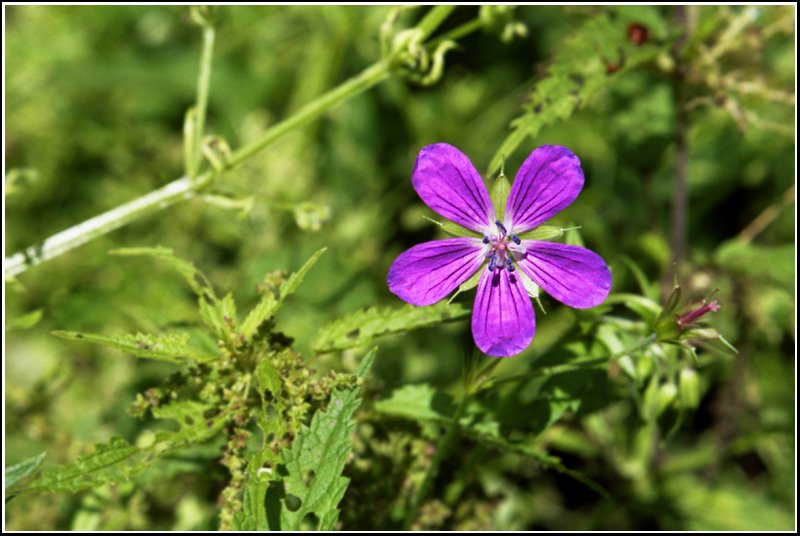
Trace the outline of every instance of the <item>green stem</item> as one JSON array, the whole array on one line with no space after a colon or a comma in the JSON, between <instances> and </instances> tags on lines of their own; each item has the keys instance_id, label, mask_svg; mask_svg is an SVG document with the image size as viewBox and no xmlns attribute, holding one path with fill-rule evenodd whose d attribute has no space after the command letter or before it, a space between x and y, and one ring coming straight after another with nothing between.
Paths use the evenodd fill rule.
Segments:
<instances>
[{"instance_id":1,"label":"green stem","mask_svg":"<svg viewBox=\"0 0 800 536\"><path fill-rule=\"evenodd\" d=\"M459 422L465 411L469 401L469 394L465 391L445 433L440 438L437 444L434 457L427 469L422 482L414 495L413 501L406 515L404 523L404 529L409 530L411 525L417 517L418 511L429 490L436 475L442 459L449 449L452 442L455 437L459 427Z\"/></svg>"},{"instance_id":2,"label":"green stem","mask_svg":"<svg viewBox=\"0 0 800 536\"><path fill-rule=\"evenodd\" d=\"M228 162L227 170L236 167L293 129L309 123L336 105L369 89L386 79L391 74L387 63L381 61L374 64L355 77L349 80L298 110L295 114L265 131L259 139L233 153Z\"/></svg>"},{"instance_id":3,"label":"green stem","mask_svg":"<svg viewBox=\"0 0 800 536\"><path fill-rule=\"evenodd\" d=\"M136 220L164 209L180 201L193 197L194 193L207 186L223 172L238 166L292 130L307 124L342 102L368 90L390 76L391 70L387 61L379 61L337 87L306 105L289 118L268 129L257 139L231 155L224 168L217 170L211 170L194 177L190 167L185 176L139 198L110 210L47 238L40 244L32 246L5 259L4 266L4 277L13 277L22 273L30 267L47 261ZM214 36L213 29L204 26L204 41L198 90L196 142L201 142L207 104ZM453 10L455 6L437 6L430 10L418 26L425 37L430 36ZM197 158L202 153L198 145Z\"/></svg>"},{"instance_id":4,"label":"green stem","mask_svg":"<svg viewBox=\"0 0 800 536\"><path fill-rule=\"evenodd\" d=\"M163 187L51 236L39 244L32 246L5 259L4 267L5 277L12 277L24 272L27 268L43 263L140 218L158 211L180 200L191 198L199 181L209 174L194 179L184 176L168 184Z\"/></svg>"},{"instance_id":5,"label":"green stem","mask_svg":"<svg viewBox=\"0 0 800 536\"><path fill-rule=\"evenodd\" d=\"M417 29L421 31L422 35L421 41L427 39L441 24L450 14L455 9L455 5L438 5L431 9L417 26Z\"/></svg>"},{"instance_id":6,"label":"green stem","mask_svg":"<svg viewBox=\"0 0 800 536\"><path fill-rule=\"evenodd\" d=\"M201 67L200 74L198 78L195 139L193 140L194 146L194 162L192 162L192 170L189 175L194 178L202 160L202 148L209 92L211 68L215 35L215 30L212 24L208 24L203 27L203 45L201 59Z\"/></svg>"},{"instance_id":7,"label":"green stem","mask_svg":"<svg viewBox=\"0 0 800 536\"><path fill-rule=\"evenodd\" d=\"M478 18L476 18L455 28L444 34L430 41L430 46L434 47L444 40L452 40L454 41L466 36L482 28L484 23Z\"/></svg>"}]
</instances>

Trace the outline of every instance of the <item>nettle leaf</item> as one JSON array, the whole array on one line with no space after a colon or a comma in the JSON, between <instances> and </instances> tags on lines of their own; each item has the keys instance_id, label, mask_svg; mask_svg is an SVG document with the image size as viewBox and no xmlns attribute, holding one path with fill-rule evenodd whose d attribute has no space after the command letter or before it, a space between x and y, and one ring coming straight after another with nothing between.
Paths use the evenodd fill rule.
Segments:
<instances>
[{"instance_id":1,"label":"nettle leaf","mask_svg":"<svg viewBox=\"0 0 800 536\"><path fill-rule=\"evenodd\" d=\"M128 480L154 460L155 456L149 456L149 451L132 445L123 439L115 436L108 443L96 445L94 453L79 458L74 463L47 468L43 470L39 477L29 483L20 491L64 491L75 492L113 482L119 482Z\"/></svg>"},{"instance_id":2,"label":"nettle leaf","mask_svg":"<svg viewBox=\"0 0 800 536\"><path fill-rule=\"evenodd\" d=\"M328 352L368 345L378 336L400 333L449 321L457 320L468 316L471 311L460 304L451 304L441 302L427 307L418 307L407 305L400 307L372 308L347 315L339 320L325 326L318 332L314 346L316 352Z\"/></svg>"},{"instance_id":3,"label":"nettle leaf","mask_svg":"<svg viewBox=\"0 0 800 536\"><path fill-rule=\"evenodd\" d=\"M175 256L172 249L163 247L157 247L155 248L124 248L112 250L109 254L120 256L146 256L158 259L174 269L183 276L185 280L196 294L200 297L206 296L216 300L216 296L210 283L206 277L190 262Z\"/></svg>"},{"instance_id":4,"label":"nettle leaf","mask_svg":"<svg viewBox=\"0 0 800 536\"><path fill-rule=\"evenodd\" d=\"M229 347L235 346L236 308L232 295L228 294L222 300L218 299L212 286L204 274L190 262L175 256L171 249L162 247L155 248L124 248L111 251L111 254L123 256L146 256L155 258L165 263L183 276L198 298L200 317L204 324L212 330L217 337L225 342Z\"/></svg>"},{"instance_id":5,"label":"nettle leaf","mask_svg":"<svg viewBox=\"0 0 800 536\"><path fill-rule=\"evenodd\" d=\"M110 347L133 354L139 357L179 364L190 362L206 362L215 358L192 348L189 344L189 334L168 333L153 335L139 333L116 336L106 336L68 331L53 331L53 335L66 339L84 341Z\"/></svg>"},{"instance_id":6,"label":"nettle leaf","mask_svg":"<svg viewBox=\"0 0 800 536\"><path fill-rule=\"evenodd\" d=\"M213 410L213 406L192 400L173 402L152 408L152 415L158 419L167 419L177 421L180 430L172 434L162 437L167 440L169 446L177 446L192 443L197 443L205 441L217 434L225 423L225 416L218 413L209 417L206 415Z\"/></svg>"},{"instance_id":7,"label":"nettle leaf","mask_svg":"<svg viewBox=\"0 0 800 536\"><path fill-rule=\"evenodd\" d=\"M312 418L310 426L303 426L299 431L290 448L281 452L282 463L288 473L283 479L285 496L280 505L280 527L270 526L270 530L298 530L305 529L332 530L339 515L338 505L349 483L349 479L341 476L352 447L352 435L356 425L353 415L360 404L360 387L351 389L334 391L325 410L318 410ZM375 349L364 357L357 373L360 378L365 377L375 357Z\"/></svg>"},{"instance_id":8,"label":"nettle leaf","mask_svg":"<svg viewBox=\"0 0 800 536\"><path fill-rule=\"evenodd\" d=\"M250 312L240 327L240 331L246 341L250 341L262 324L274 315L287 297L295 292L304 279L307 273L328 248L322 248L312 255L309 259L298 271L294 273L285 281L280 286L277 292L266 291L260 301Z\"/></svg>"},{"instance_id":9,"label":"nettle leaf","mask_svg":"<svg viewBox=\"0 0 800 536\"><path fill-rule=\"evenodd\" d=\"M5 476L4 489L7 490L12 487L20 481L35 472L39 467L46 457L46 453L43 452L38 455L27 459L12 466L5 468Z\"/></svg>"}]
</instances>

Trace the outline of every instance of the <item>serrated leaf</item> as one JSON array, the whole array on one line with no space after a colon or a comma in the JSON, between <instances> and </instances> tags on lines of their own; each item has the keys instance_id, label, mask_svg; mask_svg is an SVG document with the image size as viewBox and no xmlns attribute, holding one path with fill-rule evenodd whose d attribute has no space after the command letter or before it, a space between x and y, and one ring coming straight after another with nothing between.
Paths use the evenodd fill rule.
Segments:
<instances>
[{"instance_id":1,"label":"serrated leaf","mask_svg":"<svg viewBox=\"0 0 800 536\"><path fill-rule=\"evenodd\" d=\"M214 436L221 428L225 421L224 415L218 415L206 418L206 413L214 407L194 400L186 400L173 402L152 408L152 415L158 419L168 419L176 421L179 427L178 431L169 436L169 443L173 445L202 442Z\"/></svg>"},{"instance_id":2,"label":"serrated leaf","mask_svg":"<svg viewBox=\"0 0 800 536\"><path fill-rule=\"evenodd\" d=\"M317 334L314 349L318 352L327 352L368 345L375 337L404 332L466 317L470 314L470 310L459 304L451 304L441 302L427 307L418 307L407 305L401 307L371 308L351 314L323 327Z\"/></svg>"},{"instance_id":3,"label":"serrated leaf","mask_svg":"<svg viewBox=\"0 0 800 536\"><path fill-rule=\"evenodd\" d=\"M322 248L312 255L309 259L298 271L294 273L284 282L280 286L277 296L270 292L265 292L262 298L259 302L250 312L242 324L240 329L245 341L250 341L261 325L275 314L287 297L296 291L304 279L307 273L320 257L328 248Z\"/></svg>"},{"instance_id":4,"label":"serrated leaf","mask_svg":"<svg viewBox=\"0 0 800 536\"><path fill-rule=\"evenodd\" d=\"M120 256L145 256L154 258L164 262L183 276L186 281L198 297L207 297L216 299L213 289L205 276L190 262L175 256L172 249L163 247L157 247L155 248L124 248L112 250L109 254Z\"/></svg>"},{"instance_id":5,"label":"serrated leaf","mask_svg":"<svg viewBox=\"0 0 800 536\"><path fill-rule=\"evenodd\" d=\"M97 445L93 453L79 458L75 463L51 467L43 470L39 477L24 487L22 491L65 491L74 492L112 482L118 482L129 479L151 462L148 458L147 451L131 445L122 438L114 437L107 443Z\"/></svg>"},{"instance_id":6,"label":"serrated leaf","mask_svg":"<svg viewBox=\"0 0 800 536\"><path fill-rule=\"evenodd\" d=\"M155 248L127 248L112 250L110 254L122 256L145 256L154 258L164 262L179 273L189 285L198 297L199 311L200 317L204 324L210 328L218 338L224 341L229 346L233 346L236 310L232 295L228 295L222 300L218 299L210 283L203 273L190 262L175 256L171 249L162 247Z\"/></svg>"},{"instance_id":7,"label":"serrated leaf","mask_svg":"<svg viewBox=\"0 0 800 536\"><path fill-rule=\"evenodd\" d=\"M38 455L27 459L12 466L5 468L5 477L4 488L7 490L12 487L20 481L35 472L39 467L46 457L46 453L43 452Z\"/></svg>"},{"instance_id":8,"label":"serrated leaf","mask_svg":"<svg viewBox=\"0 0 800 536\"><path fill-rule=\"evenodd\" d=\"M129 334L118 336L106 336L68 331L55 331L51 334L65 339L83 341L110 347L133 354L139 357L179 364L190 362L206 362L215 358L205 354L189 346L189 334L168 333L156 335L140 334Z\"/></svg>"},{"instance_id":9,"label":"serrated leaf","mask_svg":"<svg viewBox=\"0 0 800 536\"><path fill-rule=\"evenodd\" d=\"M267 358L260 360L256 367L255 376L258 385L261 390L270 392L276 399L280 398L283 387L283 383L279 373L271 361Z\"/></svg>"},{"instance_id":10,"label":"serrated leaf","mask_svg":"<svg viewBox=\"0 0 800 536\"><path fill-rule=\"evenodd\" d=\"M360 403L360 387L334 391L326 409L315 413L309 426L303 426L299 431L290 448L281 451L282 462L288 474L284 478L285 496L299 499L299 507L290 509L282 500L280 507L280 527L270 526L270 530L298 530L305 528L302 524L308 514L313 514L318 521L318 526L312 529L332 530L339 514L338 505L349 483L349 479L341 476L352 446L352 436L356 423L353 416ZM375 349L365 356L358 370L359 377L365 377L374 359ZM256 481L257 486L264 485Z\"/></svg>"},{"instance_id":11,"label":"serrated leaf","mask_svg":"<svg viewBox=\"0 0 800 536\"><path fill-rule=\"evenodd\" d=\"M587 103L591 98L623 74L655 58L666 48L668 40L656 39L640 46L631 43L619 28L624 26L617 20L618 14L601 13L589 19L560 44L544 78L537 83L526 102L522 115L512 121L512 130L495 153L490 163L487 174L491 176L501 168L504 158L512 154L529 137L535 137L543 127L568 118L576 110ZM653 20L663 19L657 11L650 10Z\"/></svg>"}]
</instances>

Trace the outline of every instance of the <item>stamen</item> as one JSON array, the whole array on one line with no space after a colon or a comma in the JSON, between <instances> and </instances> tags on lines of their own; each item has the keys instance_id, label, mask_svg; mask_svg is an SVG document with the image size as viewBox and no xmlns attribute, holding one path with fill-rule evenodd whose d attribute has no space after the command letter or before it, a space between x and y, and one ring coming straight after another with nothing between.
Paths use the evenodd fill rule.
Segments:
<instances>
[{"instance_id":1,"label":"stamen","mask_svg":"<svg viewBox=\"0 0 800 536\"><path fill-rule=\"evenodd\" d=\"M505 261L505 265L509 272L513 272L515 269L515 268L511 259L512 258L506 257Z\"/></svg>"},{"instance_id":2,"label":"stamen","mask_svg":"<svg viewBox=\"0 0 800 536\"><path fill-rule=\"evenodd\" d=\"M488 236L484 236L483 238L483 242L484 244L488 244L490 241L489 237Z\"/></svg>"},{"instance_id":3,"label":"stamen","mask_svg":"<svg viewBox=\"0 0 800 536\"><path fill-rule=\"evenodd\" d=\"M519 237L515 235L511 235L511 241L518 245L522 242L521 241Z\"/></svg>"},{"instance_id":4,"label":"stamen","mask_svg":"<svg viewBox=\"0 0 800 536\"><path fill-rule=\"evenodd\" d=\"M502 233L503 237L504 236L507 234L507 230L502 223L498 220L495 223L498 228Z\"/></svg>"},{"instance_id":5,"label":"stamen","mask_svg":"<svg viewBox=\"0 0 800 536\"><path fill-rule=\"evenodd\" d=\"M497 258L496 254L492 253L489 258L488 270L490 271L494 271L496 267Z\"/></svg>"}]
</instances>

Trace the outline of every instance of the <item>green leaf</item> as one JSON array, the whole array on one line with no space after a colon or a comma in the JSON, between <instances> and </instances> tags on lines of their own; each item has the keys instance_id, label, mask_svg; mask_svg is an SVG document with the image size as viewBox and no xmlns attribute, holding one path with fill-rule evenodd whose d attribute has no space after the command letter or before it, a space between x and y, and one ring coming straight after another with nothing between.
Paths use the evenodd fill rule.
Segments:
<instances>
[{"instance_id":1,"label":"green leaf","mask_svg":"<svg viewBox=\"0 0 800 536\"><path fill-rule=\"evenodd\" d=\"M20 481L35 472L39 467L46 457L46 453L43 452L38 455L27 459L10 467L5 468L5 479L4 488L7 490L12 487Z\"/></svg>"},{"instance_id":2,"label":"green leaf","mask_svg":"<svg viewBox=\"0 0 800 536\"><path fill-rule=\"evenodd\" d=\"M168 436L163 436L163 439L168 439L168 446L176 446L191 443L197 443L205 441L216 435L225 423L225 415L219 414L210 418L206 417L207 412L213 409L213 406L192 400L172 402L152 409L153 416L158 419L168 419L176 421L179 427L178 431Z\"/></svg>"},{"instance_id":3,"label":"green leaf","mask_svg":"<svg viewBox=\"0 0 800 536\"><path fill-rule=\"evenodd\" d=\"M356 423L352 416L360 404L360 387L348 390L337 390L332 394L326 410L318 410L312 418L310 426L301 428L290 449L281 451L282 462L288 474L284 478L285 496L291 500L299 500L298 508L289 508L285 501L281 501L280 527L270 526L271 530L296 530L307 529L332 530L339 514L338 505L350 481L341 475L352 448L352 436ZM375 349L365 356L358 370L358 376L364 379L374 359ZM302 524L308 514L313 514L319 522L317 527L306 527Z\"/></svg>"},{"instance_id":4,"label":"green leaf","mask_svg":"<svg viewBox=\"0 0 800 536\"><path fill-rule=\"evenodd\" d=\"M113 250L109 254L120 256L145 256L157 259L165 263L183 276L186 281L198 297L206 297L216 299L213 289L205 276L190 262L175 256L171 248L158 247L156 248L124 248Z\"/></svg>"},{"instance_id":5,"label":"green leaf","mask_svg":"<svg viewBox=\"0 0 800 536\"><path fill-rule=\"evenodd\" d=\"M267 492L270 484L269 475L257 470L250 475L245 487L242 500L243 506L242 511L236 513L234 516L233 531L269 531L271 523L269 523L265 505ZM279 520L275 520L272 524L279 525ZM275 498L273 502L277 502L280 500Z\"/></svg>"},{"instance_id":6,"label":"green leaf","mask_svg":"<svg viewBox=\"0 0 800 536\"><path fill-rule=\"evenodd\" d=\"M442 393L427 384L415 384L401 387L393 391L390 397L376 402L374 407L376 411L390 416L422 421L432 421L443 422L449 420L456 408L451 396Z\"/></svg>"},{"instance_id":7,"label":"green leaf","mask_svg":"<svg viewBox=\"0 0 800 536\"><path fill-rule=\"evenodd\" d=\"M236 310L232 295L228 295L222 300L218 299L210 283L203 273L190 262L175 256L171 249L162 247L155 248L124 248L111 251L112 255L127 256L145 256L154 258L164 262L183 276L198 298L200 318L215 334L229 346L234 346Z\"/></svg>"},{"instance_id":8,"label":"green leaf","mask_svg":"<svg viewBox=\"0 0 800 536\"><path fill-rule=\"evenodd\" d=\"M510 184L506 176L501 172L492 185L490 197L495 211L496 218L501 221L504 217L506 204L510 191Z\"/></svg>"},{"instance_id":9,"label":"green leaf","mask_svg":"<svg viewBox=\"0 0 800 536\"><path fill-rule=\"evenodd\" d=\"M318 352L327 352L369 345L375 337L404 332L466 317L471 311L459 304L451 304L441 302L427 307L417 307L410 305L394 308L371 308L351 314L323 327L317 334L314 349Z\"/></svg>"},{"instance_id":10,"label":"green leaf","mask_svg":"<svg viewBox=\"0 0 800 536\"><path fill-rule=\"evenodd\" d=\"M205 354L189 346L189 334L168 333L156 335L141 334L114 336L106 336L68 331L53 331L53 335L66 339L89 342L110 347L133 354L139 357L179 364L190 362L207 362L215 358Z\"/></svg>"},{"instance_id":11,"label":"green leaf","mask_svg":"<svg viewBox=\"0 0 800 536\"><path fill-rule=\"evenodd\" d=\"M108 443L96 445L94 453L81 457L74 463L44 469L38 478L29 483L20 491L64 491L75 492L83 489L95 487L112 482L119 482L129 479L154 460L149 459L147 451L131 445L122 438L114 437Z\"/></svg>"},{"instance_id":12,"label":"green leaf","mask_svg":"<svg viewBox=\"0 0 800 536\"><path fill-rule=\"evenodd\" d=\"M41 319L43 314L42 310L38 309L11 319L6 319L5 329L6 331L21 330L29 329L37 324Z\"/></svg>"},{"instance_id":13,"label":"green leaf","mask_svg":"<svg viewBox=\"0 0 800 536\"><path fill-rule=\"evenodd\" d=\"M452 236L459 237L467 237L480 238L480 235L448 220L442 222L426 216L423 216L424 218L440 227L442 231Z\"/></svg>"},{"instance_id":14,"label":"green leaf","mask_svg":"<svg viewBox=\"0 0 800 536\"><path fill-rule=\"evenodd\" d=\"M308 272L327 249L328 248L322 248L312 255L301 268L280 285L277 294L267 291L259 302L250 312L242 324L240 329L245 341L250 341L261 325L275 314L287 297L295 292L302 282Z\"/></svg>"},{"instance_id":15,"label":"green leaf","mask_svg":"<svg viewBox=\"0 0 800 536\"><path fill-rule=\"evenodd\" d=\"M520 239L527 240L546 240L563 236L568 229L550 225L541 225L532 230L518 235Z\"/></svg>"}]
</instances>

